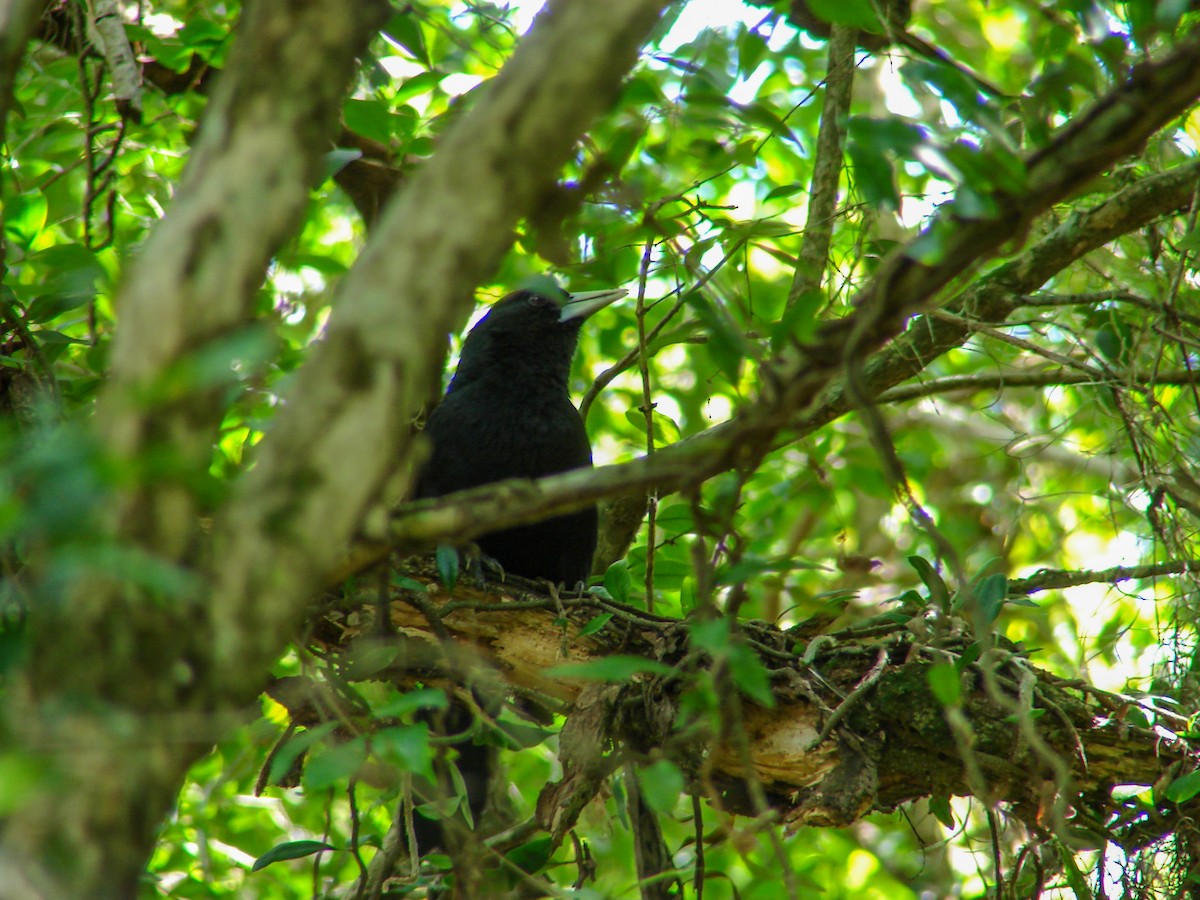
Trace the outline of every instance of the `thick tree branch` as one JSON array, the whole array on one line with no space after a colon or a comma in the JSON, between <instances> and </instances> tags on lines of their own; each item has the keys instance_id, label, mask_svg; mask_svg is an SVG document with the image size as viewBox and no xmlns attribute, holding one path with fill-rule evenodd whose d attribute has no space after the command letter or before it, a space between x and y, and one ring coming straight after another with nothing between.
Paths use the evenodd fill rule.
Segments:
<instances>
[{"instance_id":1,"label":"thick tree branch","mask_svg":"<svg viewBox=\"0 0 1200 900\"><path fill-rule=\"evenodd\" d=\"M1022 596L1046 590L1059 590L1086 584L1114 584L1126 580L1140 580L1187 573L1200 573L1200 560L1173 560L1162 563L1127 567L1115 567L1103 570L1062 570L1040 569L1027 578L1008 581L1008 596Z\"/></svg>"},{"instance_id":2,"label":"thick tree branch","mask_svg":"<svg viewBox=\"0 0 1200 900\"><path fill-rule=\"evenodd\" d=\"M134 53L124 29L121 10L116 0L94 0L87 15L88 29L92 42L105 59L112 81L115 105L122 116L140 122L142 117L142 88L140 68L135 61Z\"/></svg>"},{"instance_id":3,"label":"thick tree branch","mask_svg":"<svg viewBox=\"0 0 1200 900\"><path fill-rule=\"evenodd\" d=\"M949 392L991 390L997 391L1017 387L1048 387L1087 384L1100 386L1131 387L1136 390L1152 388L1157 385L1176 386L1200 383L1200 372L1184 370L1158 372L1146 371L1116 371L1096 375L1084 371L1066 372L1056 368L1047 371L948 376L890 389L877 396L880 403L896 403Z\"/></svg>"},{"instance_id":4,"label":"thick tree branch","mask_svg":"<svg viewBox=\"0 0 1200 900\"><path fill-rule=\"evenodd\" d=\"M832 237L835 209L843 161L843 153L855 70L854 57L856 30L844 25L834 25L828 49L829 61L826 83L826 94L818 132L816 156L810 190L808 215L788 300L789 307L806 294L819 290L828 264L828 255Z\"/></svg>"},{"instance_id":5,"label":"thick tree branch","mask_svg":"<svg viewBox=\"0 0 1200 900\"><path fill-rule=\"evenodd\" d=\"M4 138L7 115L11 107L16 73L24 56L27 44L37 21L47 5L47 0L11 0L0 6L0 143Z\"/></svg>"},{"instance_id":6,"label":"thick tree branch","mask_svg":"<svg viewBox=\"0 0 1200 900\"><path fill-rule=\"evenodd\" d=\"M295 228L320 169L356 59L389 9L381 0L353 6L300 2L287 6L287 25L277 25L281 12L263 3L249 4L227 69L216 86L169 213L153 231L128 272L117 300L120 323L113 345L111 371L99 404L98 423L112 452L132 461L165 449L177 455L181 471L204 471L211 457L213 436L224 411L222 387L187 382L188 362L219 354L254 318L253 305L270 258ZM196 512L189 488L156 483L125 498L119 513L123 532L169 558L180 559L195 535ZM287 90L269 73L288 71Z\"/></svg>"},{"instance_id":7,"label":"thick tree branch","mask_svg":"<svg viewBox=\"0 0 1200 900\"><path fill-rule=\"evenodd\" d=\"M220 385L187 379L188 366L206 358L211 372L227 340L252 319L253 303L269 258L295 226L320 171L320 160L358 56L388 6L381 0L352 5L294 0L283 6L267 2L248 4L229 65L211 103L170 213L153 232L123 281L110 375L97 412L97 430L128 473L143 473L148 460L170 461L168 477L147 476L118 496L111 512L113 541L147 565L166 566L193 563L200 541L198 482L211 464L212 445L224 406ZM48 578L46 602L29 605L29 664L4 696L7 735L32 758L45 758L48 770L35 792L6 814L0 846L0 867L14 866L46 896L134 897L154 835L190 762L211 747L211 732L186 719L230 710L195 689L210 649L196 602L202 594L192 576L183 576L167 604L144 579L113 562L79 563L68 586ZM95 652L83 653L64 634L86 635Z\"/></svg>"},{"instance_id":8,"label":"thick tree branch","mask_svg":"<svg viewBox=\"0 0 1200 900\"><path fill-rule=\"evenodd\" d=\"M12 0L0 6L0 147L7 147L7 116L12 107L16 73L24 56L27 44L34 29L35 24L46 6L46 0ZM0 215L0 276L6 273L7 257L2 215Z\"/></svg>"},{"instance_id":9,"label":"thick tree branch","mask_svg":"<svg viewBox=\"0 0 1200 900\"><path fill-rule=\"evenodd\" d=\"M933 664L956 660L964 648L948 644L926 648L901 624L867 638L847 633L823 637L801 656L787 632L746 622L744 637L770 672L777 706L769 709L746 703L744 721L754 775L789 821L808 825L846 825L872 810L887 810L925 795L971 794L966 764L949 735L945 709L932 697L926 675ZM488 684L501 677L514 687L581 706L574 729L590 730L590 737L563 736L564 781L546 790L538 808L543 827L560 837L584 800L573 793L597 789L577 752L590 747L598 753L612 743L623 753L663 755L697 778L692 791L720 790L724 807L738 810L745 802L743 756L734 745L709 747L714 782L706 785L697 764L716 732L693 724L676 739L678 675L606 687L584 679L545 676L550 667L588 661L616 651L676 666L689 651L687 624L590 597L553 599L491 585L485 590L462 584L447 594L428 564L406 566L405 573L428 586L417 607L401 598L390 605L391 623L406 643L391 675L404 679L408 663L427 673L425 656L438 657L422 605L437 612L439 626L460 653L473 650L476 679ZM967 751L993 797L1012 804L1016 814L1035 826L1055 778L1019 736L1009 709L987 698L980 667L990 666L996 684L1029 711L1038 733L1072 769L1072 798L1100 822L1110 813L1109 789L1116 783L1157 783L1191 753L1182 740L1123 724L1114 712L1132 701L1048 676L1014 653L1002 650L963 669L963 716L975 739ZM329 630L342 648L359 638L378 639L366 611L347 620L344 610L330 615ZM602 610L613 615L601 633L580 638L579 629ZM431 655L413 649L412 642L431 644ZM559 619L569 620L565 636Z\"/></svg>"}]
</instances>

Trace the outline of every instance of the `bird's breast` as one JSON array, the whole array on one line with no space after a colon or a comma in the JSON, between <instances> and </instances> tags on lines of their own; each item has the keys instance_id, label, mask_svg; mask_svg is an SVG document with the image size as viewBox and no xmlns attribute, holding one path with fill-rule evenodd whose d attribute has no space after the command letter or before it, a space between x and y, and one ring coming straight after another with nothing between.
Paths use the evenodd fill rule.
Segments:
<instances>
[{"instance_id":1,"label":"bird's breast","mask_svg":"<svg viewBox=\"0 0 1200 900\"><path fill-rule=\"evenodd\" d=\"M536 392L485 391L474 387L450 393L431 416L426 432L433 445L432 456L427 468L433 481L429 496L514 477L534 478L589 465L591 461L590 445L580 415L567 397L539 397Z\"/></svg>"}]
</instances>

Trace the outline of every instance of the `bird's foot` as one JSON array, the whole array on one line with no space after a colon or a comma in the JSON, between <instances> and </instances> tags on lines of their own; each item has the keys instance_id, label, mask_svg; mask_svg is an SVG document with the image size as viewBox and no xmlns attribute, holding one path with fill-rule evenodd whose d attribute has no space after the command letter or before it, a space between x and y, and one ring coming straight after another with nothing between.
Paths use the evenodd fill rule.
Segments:
<instances>
[{"instance_id":1,"label":"bird's foot","mask_svg":"<svg viewBox=\"0 0 1200 900\"><path fill-rule=\"evenodd\" d=\"M476 585L482 589L489 579L503 583L506 578L506 573L501 563L493 557L483 552L477 544L470 543L461 550L465 566Z\"/></svg>"},{"instance_id":2,"label":"bird's foot","mask_svg":"<svg viewBox=\"0 0 1200 900\"><path fill-rule=\"evenodd\" d=\"M502 583L506 581L507 575L503 566L498 560L491 556L480 552L479 559L482 568L486 569L490 574L494 580Z\"/></svg>"}]
</instances>

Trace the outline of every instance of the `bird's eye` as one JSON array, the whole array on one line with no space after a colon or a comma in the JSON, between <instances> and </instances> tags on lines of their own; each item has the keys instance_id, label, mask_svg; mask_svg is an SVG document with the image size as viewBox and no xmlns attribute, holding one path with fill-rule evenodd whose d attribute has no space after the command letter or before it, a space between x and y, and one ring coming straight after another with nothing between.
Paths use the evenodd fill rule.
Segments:
<instances>
[{"instance_id":1,"label":"bird's eye","mask_svg":"<svg viewBox=\"0 0 1200 900\"><path fill-rule=\"evenodd\" d=\"M528 295L527 302L532 306L538 308L544 308L554 305L553 300L541 294L532 293Z\"/></svg>"}]
</instances>

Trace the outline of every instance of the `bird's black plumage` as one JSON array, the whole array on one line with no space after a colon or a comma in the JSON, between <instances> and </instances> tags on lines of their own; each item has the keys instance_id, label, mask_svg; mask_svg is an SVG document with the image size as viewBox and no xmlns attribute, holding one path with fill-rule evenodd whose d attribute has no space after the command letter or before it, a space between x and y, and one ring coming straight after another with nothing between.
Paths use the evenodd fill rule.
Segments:
<instances>
[{"instance_id":1,"label":"bird's black plumage","mask_svg":"<svg viewBox=\"0 0 1200 900\"><path fill-rule=\"evenodd\" d=\"M534 478L591 465L591 450L584 424L569 395L568 380L580 327L587 315L625 294L621 290L562 296L562 301L539 291L520 290L501 299L470 332L463 345L458 368L440 405L432 413L425 428L433 451L418 480L417 497L432 497L509 478ZM597 515L594 507L541 522L485 534L476 540L481 550L509 572L571 586L588 578L597 537Z\"/></svg>"},{"instance_id":2,"label":"bird's black plumage","mask_svg":"<svg viewBox=\"0 0 1200 900\"><path fill-rule=\"evenodd\" d=\"M588 314L624 295L624 290L568 295L555 288L551 290L519 290L503 298L472 329L463 344L458 368L440 405L431 413L425 431L432 445L431 455L417 480L416 497L427 498L510 478L534 478L591 465L590 444L581 417L569 397L568 378L581 324ZM476 540L481 550L510 573L573 585L588 578L597 538L597 513L590 508L537 523L485 534ZM485 804L493 761L493 749L466 740L456 743L457 764L473 819L477 822ZM416 815L413 823L418 855L447 843L441 823ZM447 715L450 732L466 732L472 718L464 707L452 705ZM442 791L451 790L451 781L442 776Z\"/></svg>"}]
</instances>

